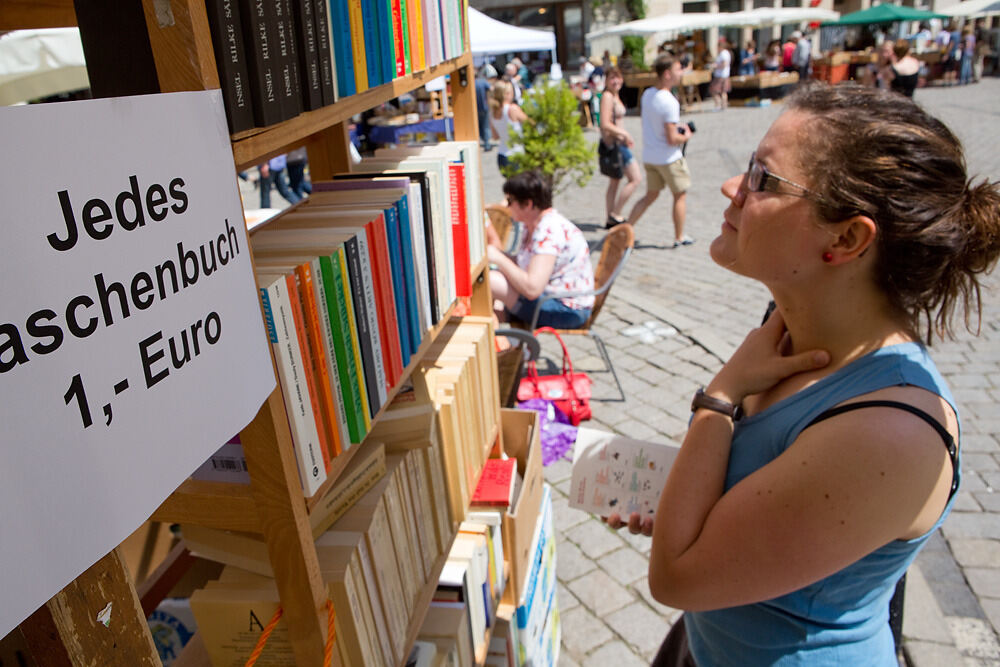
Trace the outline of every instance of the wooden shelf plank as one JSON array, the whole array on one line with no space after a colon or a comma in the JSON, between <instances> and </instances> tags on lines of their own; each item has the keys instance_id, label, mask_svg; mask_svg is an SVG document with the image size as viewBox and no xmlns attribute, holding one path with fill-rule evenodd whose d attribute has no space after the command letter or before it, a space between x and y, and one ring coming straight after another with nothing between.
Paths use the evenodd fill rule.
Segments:
<instances>
[{"instance_id":1,"label":"wooden shelf plank","mask_svg":"<svg viewBox=\"0 0 1000 667\"><path fill-rule=\"evenodd\" d=\"M37 29L59 27L76 27L77 21L73 0L3 0L0 4L0 31L23 29Z\"/></svg>"},{"instance_id":2,"label":"wooden shelf plank","mask_svg":"<svg viewBox=\"0 0 1000 667\"><path fill-rule=\"evenodd\" d=\"M208 527L248 532L261 533L263 529L249 485L218 482L208 482L188 479L152 514L151 520L167 523L191 523Z\"/></svg>"},{"instance_id":3,"label":"wooden shelf plank","mask_svg":"<svg viewBox=\"0 0 1000 667\"><path fill-rule=\"evenodd\" d=\"M242 171L284 152L289 148L306 143L309 137L321 130L346 121L355 115L413 90L438 77L450 74L460 69L471 65L472 57L469 52L459 57L423 71L397 78L393 81L338 101L334 104L313 111L305 112L294 118L266 128L259 128L234 135L232 139L234 159L238 171Z\"/></svg>"}]
</instances>

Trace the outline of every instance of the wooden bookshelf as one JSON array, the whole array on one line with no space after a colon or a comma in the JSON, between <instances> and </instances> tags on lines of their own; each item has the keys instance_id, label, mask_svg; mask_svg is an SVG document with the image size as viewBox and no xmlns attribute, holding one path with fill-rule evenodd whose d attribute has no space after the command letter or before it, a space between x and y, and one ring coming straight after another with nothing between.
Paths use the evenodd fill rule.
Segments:
<instances>
[{"instance_id":1,"label":"wooden bookshelf","mask_svg":"<svg viewBox=\"0 0 1000 667\"><path fill-rule=\"evenodd\" d=\"M280 389L276 388L241 435L251 483L247 485L186 481L154 512L153 520L197 523L210 527L253 532L264 535L298 666L322 666L327 623L326 596L308 518L309 503L303 496L289 428ZM106 94L131 94L143 86L164 93L219 88L219 83L204 0L142 0L142 14L135 25L125 25L111 5L55 0L6 0L0 4L0 30L80 25L92 81L121 79L125 83ZM456 140L476 140L478 136L472 56L467 52L458 57L270 127L244 132L231 138L235 173L299 146L307 146L312 177L318 181L350 169L347 124L352 116L420 87L432 79L449 74ZM73 587L99 590L104 580L131 581L125 567L114 551L40 610L46 618L22 624L21 633L42 643L45 636L61 660L47 664L114 664L108 643L78 641L77 635L59 630L79 615L91 615L94 600L72 594ZM127 655L128 665L159 664L133 588L126 585L114 601L117 618L130 617L129 607L135 610L128 624L122 623L117 636L117 656ZM142 69L136 84L137 61L128 53L119 53L114 30L148 35L153 73ZM424 587L407 635L408 646L416 639L447 554L442 555L435 564L432 580ZM472 314L491 315L485 262L473 268ZM403 376L408 377L440 332L447 317L424 340ZM208 664L196 638L179 664ZM338 458L326 485L315 498L330 488L353 454ZM87 51L99 43L100 53ZM335 653L333 665L341 664Z\"/></svg>"}]
</instances>

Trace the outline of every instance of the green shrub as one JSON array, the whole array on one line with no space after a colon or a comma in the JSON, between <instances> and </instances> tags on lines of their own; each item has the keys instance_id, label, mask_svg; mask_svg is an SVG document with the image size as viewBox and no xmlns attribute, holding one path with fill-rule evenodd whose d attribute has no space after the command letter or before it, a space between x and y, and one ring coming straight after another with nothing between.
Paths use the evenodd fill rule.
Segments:
<instances>
[{"instance_id":1,"label":"green shrub","mask_svg":"<svg viewBox=\"0 0 1000 667\"><path fill-rule=\"evenodd\" d=\"M551 180L553 192L558 193L572 183L582 188L593 175L596 158L596 144L587 140L579 121L578 100L567 84L563 80L551 84L547 77L539 77L524 97L522 108L530 120L522 124L522 132L511 132L511 146L521 146L524 150L510 155L510 163L503 173L505 177L531 169L537 169Z\"/></svg>"}]
</instances>

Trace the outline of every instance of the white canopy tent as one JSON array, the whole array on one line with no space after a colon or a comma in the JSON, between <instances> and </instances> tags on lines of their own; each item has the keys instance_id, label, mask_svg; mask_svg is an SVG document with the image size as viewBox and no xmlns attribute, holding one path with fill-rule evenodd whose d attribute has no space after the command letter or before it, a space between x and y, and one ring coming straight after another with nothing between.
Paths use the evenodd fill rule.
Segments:
<instances>
[{"instance_id":1,"label":"white canopy tent","mask_svg":"<svg viewBox=\"0 0 1000 667\"><path fill-rule=\"evenodd\" d=\"M1000 0L965 0L965 1L937 10L938 13L954 17L974 18L1000 15Z\"/></svg>"},{"instance_id":2,"label":"white canopy tent","mask_svg":"<svg viewBox=\"0 0 1000 667\"><path fill-rule=\"evenodd\" d=\"M549 31L517 27L492 18L471 7L468 11L469 31L472 55L478 56L529 51L549 51L552 55L552 61L557 62L555 34Z\"/></svg>"},{"instance_id":3,"label":"white canopy tent","mask_svg":"<svg viewBox=\"0 0 1000 667\"><path fill-rule=\"evenodd\" d=\"M16 30L0 36L0 105L10 105L56 94L84 89L90 86L78 28L55 28L35 30Z\"/></svg>"},{"instance_id":4,"label":"white canopy tent","mask_svg":"<svg viewBox=\"0 0 1000 667\"><path fill-rule=\"evenodd\" d=\"M765 8L735 12L669 14L638 20L593 31L585 35L588 41L607 36L624 36L628 35L655 36L658 40L671 38L677 35L699 30L721 27L766 27L794 23L835 20L840 17L838 12L817 8Z\"/></svg>"}]
</instances>

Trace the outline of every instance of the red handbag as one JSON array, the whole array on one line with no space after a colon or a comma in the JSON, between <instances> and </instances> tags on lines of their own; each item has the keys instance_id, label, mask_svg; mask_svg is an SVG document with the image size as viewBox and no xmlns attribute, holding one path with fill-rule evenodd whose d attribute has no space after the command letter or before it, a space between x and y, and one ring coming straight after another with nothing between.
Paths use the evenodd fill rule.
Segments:
<instances>
[{"instance_id":1,"label":"red handbag","mask_svg":"<svg viewBox=\"0 0 1000 667\"><path fill-rule=\"evenodd\" d=\"M579 425L580 422L591 418L590 398L592 380L584 373L574 373L568 349L558 332L550 327L541 327L533 333L552 333L561 345L563 354L561 375L538 376L535 360L527 363L527 376L521 379L518 387L517 400L522 401L539 398L552 401L556 406L569 417L573 425Z\"/></svg>"}]
</instances>

